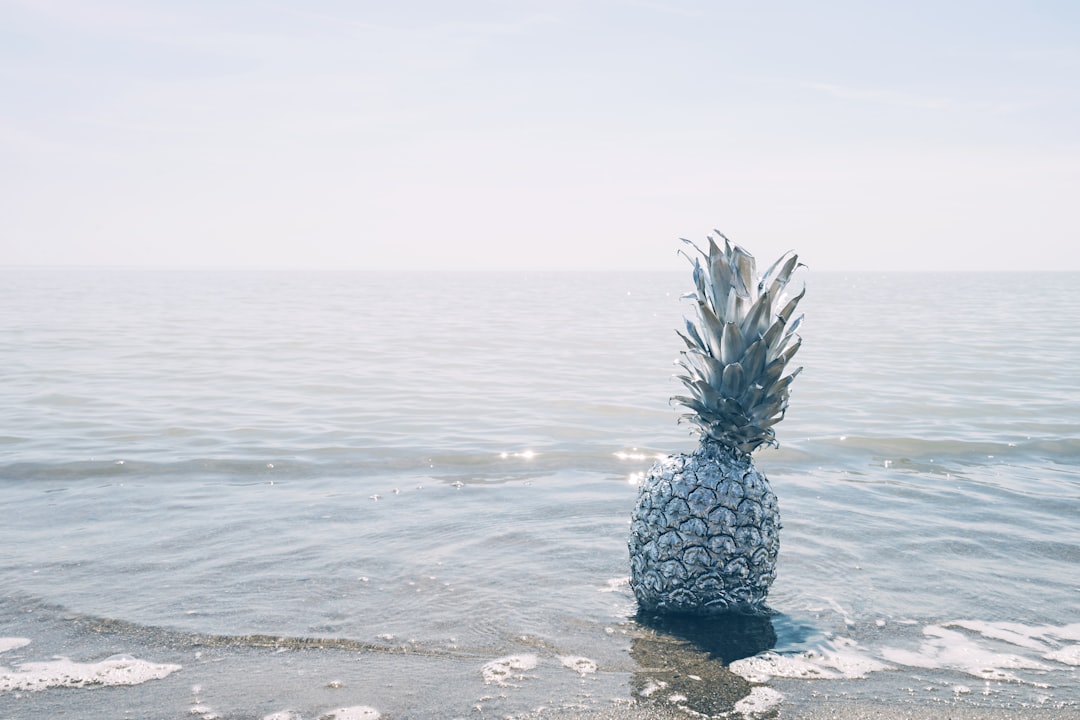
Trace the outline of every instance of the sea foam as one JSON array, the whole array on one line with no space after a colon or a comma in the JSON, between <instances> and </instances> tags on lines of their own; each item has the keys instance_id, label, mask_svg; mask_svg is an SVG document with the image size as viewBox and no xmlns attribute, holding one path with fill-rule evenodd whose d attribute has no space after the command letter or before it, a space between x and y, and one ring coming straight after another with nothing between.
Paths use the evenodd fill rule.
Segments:
<instances>
[{"instance_id":1,"label":"sea foam","mask_svg":"<svg viewBox=\"0 0 1080 720\"><path fill-rule=\"evenodd\" d=\"M951 669L982 679L1015 682L1025 682L1014 670L1032 670L1045 671L1053 668L1040 660L1014 652L1002 652L986 647L968 634L939 625L928 625L923 630L925 639L916 650L888 647L882 650L883 658L904 666L932 669ZM993 631L993 625L986 623L958 622L948 624L967 629L984 626L992 632L987 637L997 640L1004 640L1006 633ZM1008 641L1013 647L1035 649L1026 641L1033 638L1038 629L1028 628L1032 632L1020 633Z\"/></svg>"},{"instance_id":2,"label":"sea foam","mask_svg":"<svg viewBox=\"0 0 1080 720\"><path fill-rule=\"evenodd\" d=\"M28 645L31 641L29 639L21 638L0 638L0 653L7 652L7 651Z\"/></svg>"},{"instance_id":3,"label":"sea foam","mask_svg":"<svg viewBox=\"0 0 1080 720\"><path fill-rule=\"evenodd\" d=\"M524 679L524 673L537 668L537 656L531 655L512 655L493 660L483 665L482 673L485 684L494 684L504 686L511 685L510 680L514 679L519 680Z\"/></svg>"},{"instance_id":4,"label":"sea foam","mask_svg":"<svg viewBox=\"0 0 1080 720\"><path fill-rule=\"evenodd\" d=\"M796 654L782 654L770 652L732 662L730 670L751 682L764 682L773 677L808 679L851 679L864 678L868 673L891 669L888 665L869 656L855 641L848 638L836 638L825 649L808 651Z\"/></svg>"},{"instance_id":5,"label":"sea foam","mask_svg":"<svg viewBox=\"0 0 1080 720\"><path fill-rule=\"evenodd\" d=\"M66 658L45 662L29 662L18 664L11 670L0 668L0 691L38 691L54 687L82 688L121 685L136 685L152 680L161 679L181 669L181 665L152 663L125 655L115 655L95 663L79 663ZM8 649L22 645L7 645Z\"/></svg>"},{"instance_id":6,"label":"sea foam","mask_svg":"<svg viewBox=\"0 0 1080 720\"><path fill-rule=\"evenodd\" d=\"M377 710L368 706L354 706L352 707L345 707L332 710L319 716L319 720L378 720L381 716Z\"/></svg>"},{"instance_id":7,"label":"sea foam","mask_svg":"<svg viewBox=\"0 0 1080 720\"><path fill-rule=\"evenodd\" d=\"M746 718L755 718L771 712L779 706L784 698L782 694L770 688L760 686L752 688L750 694L738 701L734 707L735 711L742 714Z\"/></svg>"},{"instance_id":8,"label":"sea foam","mask_svg":"<svg viewBox=\"0 0 1080 720\"><path fill-rule=\"evenodd\" d=\"M863 678L872 673L901 667L955 671L985 680L1021 683L1046 688L1043 682L1021 676L1017 671L1032 671L1042 676L1064 666L1080 667L1080 624L1057 626L1031 626L1018 623L959 620L924 626L921 640L915 648L890 646L871 649L863 647L850 638L835 638L822 648L798 653L767 652L731 663L730 670L751 682L763 683L774 677L830 680Z\"/></svg>"},{"instance_id":9,"label":"sea foam","mask_svg":"<svg viewBox=\"0 0 1080 720\"><path fill-rule=\"evenodd\" d=\"M563 666L578 673L583 677L588 674L594 674L597 670L597 666L595 662L589 658L578 656L560 656L559 659Z\"/></svg>"}]
</instances>

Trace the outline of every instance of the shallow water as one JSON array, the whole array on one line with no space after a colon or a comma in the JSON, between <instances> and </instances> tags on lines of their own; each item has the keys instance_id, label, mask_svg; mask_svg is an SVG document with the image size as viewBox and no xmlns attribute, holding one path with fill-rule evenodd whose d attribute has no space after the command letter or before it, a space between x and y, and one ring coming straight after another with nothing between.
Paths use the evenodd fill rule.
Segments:
<instances>
[{"instance_id":1,"label":"shallow water","mask_svg":"<svg viewBox=\"0 0 1080 720\"><path fill-rule=\"evenodd\" d=\"M626 585L626 538L637 478L658 454L694 448L668 400L688 277L678 274L394 274L5 269L0 272L0 492L0 637L31 641L0 643L0 708L6 718L38 717L78 706L165 716L314 717L342 708L394 717L457 717L483 710L501 715L687 705L705 712L722 712L757 682L756 698L788 708L813 708L826 695L926 706L1073 709L1080 703L1080 396L1077 274L807 274L805 341L788 417L777 429L781 446L756 455L780 499L784 530L768 628L680 628L645 624ZM34 662L99 663L119 653L122 661L180 668L137 685L32 689L28 677L56 678ZM702 677L708 692L682 687L672 675Z\"/></svg>"}]
</instances>

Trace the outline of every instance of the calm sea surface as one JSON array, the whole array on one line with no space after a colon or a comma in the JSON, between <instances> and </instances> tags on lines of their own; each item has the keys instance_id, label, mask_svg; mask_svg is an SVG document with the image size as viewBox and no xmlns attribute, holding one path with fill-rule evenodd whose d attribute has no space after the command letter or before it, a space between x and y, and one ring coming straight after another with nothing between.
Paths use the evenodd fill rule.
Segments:
<instances>
[{"instance_id":1,"label":"calm sea surface","mask_svg":"<svg viewBox=\"0 0 1080 720\"><path fill-rule=\"evenodd\" d=\"M0 717L314 718L344 707L338 717L468 717L676 707L719 713L721 691L753 696L737 708L795 711L839 699L914 706L1080 711L1080 309L1080 274L803 274L807 287L799 377L775 448L755 455L779 496L784 526L770 621L763 627L668 627L638 619L628 577L626 539L637 479L659 454L692 450L695 443L667 400L679 388L672 376L690 274L401 274L0 269Z\"/></svg>"}]
</instances>

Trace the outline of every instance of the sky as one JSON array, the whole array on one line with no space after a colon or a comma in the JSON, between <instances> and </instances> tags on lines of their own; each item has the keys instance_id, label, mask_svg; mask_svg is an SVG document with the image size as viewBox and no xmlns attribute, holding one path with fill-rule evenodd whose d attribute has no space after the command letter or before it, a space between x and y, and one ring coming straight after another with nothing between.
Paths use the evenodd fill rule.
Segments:
<instances>
[{"instance_id":1,"label":"sky","mask_svg":"<svg viewBox=\"0 0 1080 720\"><path fill-rule=\"evenodd\" d=\"M721 0L355 0L0 0L0 265L81 265L456 270L683 270L679 237L701 240L716 228L757 256L762 265L792 248L812 270L1080 270L1080 3L1074 1L740 2Z\"/></svg>"}]
</instances>

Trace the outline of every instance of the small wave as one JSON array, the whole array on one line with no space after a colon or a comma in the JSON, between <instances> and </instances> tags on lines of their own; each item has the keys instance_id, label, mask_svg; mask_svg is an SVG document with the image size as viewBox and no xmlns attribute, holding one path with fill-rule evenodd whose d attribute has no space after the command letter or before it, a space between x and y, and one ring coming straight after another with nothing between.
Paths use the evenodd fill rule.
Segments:
<instances>
[{"instance_id":1,"label":"small wave","mask_svg":"<svg viewBox=\"0 0 1080 720\"><path fill-rule=\"evenodd\" d=\"M401 446L373 447L264 447L255 452L233 452L226 456L163 458L142 452L69 460L46 458L0 464L0 476L8 480L44 480L61 481L138 479L144 481L192 478L208 479L227 478L230 482L303 481L310 478L391 476L422 477L446 482L495 483L530 479L566 471L598 473L624 478L646 470L662 451L614 446L558 447L525 444L484 450ZM1080 438L1019 438L1015 440L988 441L845 435L834 437L819 437L786 443L778 449L764 449L758 456L763 467L795 472L822 466L862 471L869 467L885 467L902 471L963 476L976 468L1005 463L1043 466L1048 463L1063 472L1080 464Z\"/></svg>"},{"instance_id":2,"label":"small wave","mask_svg":"<svg viewBox=\"0 0 1080 720\"><path fill-rule=\"evenodd\" d=\"M302 481L313 478L344 477L358 478L399 476L469 484L490 484L533 479L567 470L598 473L623 478L628 471L639 471L648 467L656 453L643 456L623 452L621 448L608 446L576 449L558 448L538 450L522 447L486 451L436 452L421 447L405 448L323 448L319 449L271 448L257 455L212 456L165 460L138 454L71 460L21 461L0 465L0 476L7 480L76 482L84 480L124 481L137 479L142 482L192 478L203 480L225 479L234 483L255 483L276 480Z\"/></svg>"},{"instance_id":3,"label":"small wave","mask_svg":"<svg viewBox=\"0 0 1080 720\"><path fill-rule=\"evenodd\" d=\"M861 458L903 460L916 463L925 463L929 461L946 461L960 465L984 465L989 461L1011 459L1037 460L1072 464L1080 460L1080 439L1071 437L1052 438L1018 437L1012 439L978 440L951 438L946 437L933 439L917 437L838 435L833 437L817 437L791 443L777 452L778 459L791 460L800 458L811 462L817 459L857 456Z\"/></svg>"},{"instance_id":4,"label":"small wave","mask_svg":"<svg viewBox=\"0 0 1080 720\"><path fill-rule=\"evenodd\" d=\"M864 678L873 673L904 667L943 672L957 672L986 681L1021 684L1049 690L1054 672L1069 671L1080 664L1080 623L1061 626L1029 626L1021 624L964 620L927 625L922 628L922 638L914 648L891 645L875 648L863 646L851 638L835 638L817 649L794 653L766 652L730 663L731 671L751 682L764 683L773 678L791 678L807 680L847 680Z\"/></svg>"},{"instance_id":5,"label":"small wave","mask_svg":"<svg viewBox=\"0 0 1080 720\"><path fill-rule=\"evenodd\" d=\"M909 667L955 670L985 680L1016 682L1028 682L1039 687L1050 687L1041 682L1023 679L1013 670L1032 670L1044 673L1052 669L1047 663L1012 652L998 652L982 645L963 633L936 624L924 628L923 632L926 638L916 650L891 647L884 648L881 653L887 660Z\"/></svg>"}]
</instances>

